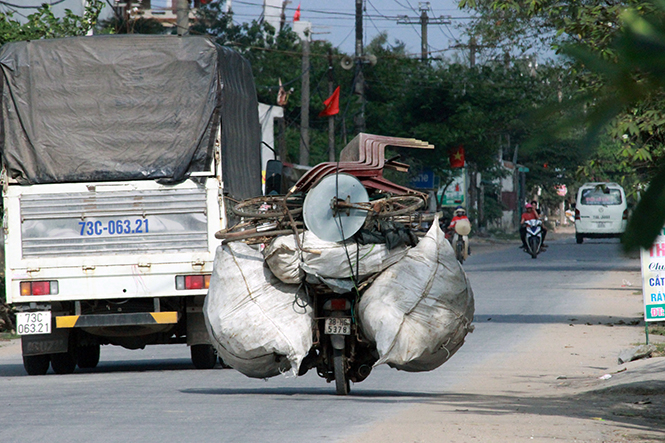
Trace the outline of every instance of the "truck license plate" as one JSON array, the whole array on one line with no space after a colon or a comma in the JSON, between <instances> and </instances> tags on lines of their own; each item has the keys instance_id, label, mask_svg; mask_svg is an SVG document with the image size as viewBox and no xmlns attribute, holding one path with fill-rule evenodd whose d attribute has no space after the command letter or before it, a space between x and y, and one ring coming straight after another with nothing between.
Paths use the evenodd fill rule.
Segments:
<instances>
[{"instance_id":1,"label":"truck license plate","mask_svg":"<svg viewBox=\"0 0 665 443\"><path fill-rule=\"evenodd\" d=\"M51 311L42 311L38 312L16 313L17 325L16 331L18 335L47 334L51 333Z\"/></svg>"},{"instance_id":2,"label":"truck license plate","mask_svg":"<svg viewBox=\"0 0 665 443\"><path fill-rule=\"evenodd\" d=\"M325 319L325 326L324 333L326 334L351 335L351 318L346 318L330 317Z\"/></svg>"},{"instance_id":3,"label":"truck license plate","mask_svg":"<svg viewBox=\"0 0 665 443\"><path fill-rule=\"evenodd\" d=\"M597 228L603 228L605 227L605 223L603 222L597 222Z\"/></svg>"}]
</instances>

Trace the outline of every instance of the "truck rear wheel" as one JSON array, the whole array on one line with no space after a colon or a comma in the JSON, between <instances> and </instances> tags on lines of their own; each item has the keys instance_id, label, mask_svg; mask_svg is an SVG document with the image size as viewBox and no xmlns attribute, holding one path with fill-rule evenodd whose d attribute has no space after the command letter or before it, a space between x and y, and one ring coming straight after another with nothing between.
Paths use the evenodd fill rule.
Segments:
<instances>
[{"instance_id":1,"label":"truck rear wheel","mask_svg":"<svg viewBox=\"0 0 665 443\"><path fill-rule=\"evenodd\" d=\"M23 361L24 367L26 371L29 375L45 375L49 368L50 358L48 354L44 355L37 355L23 356Z\"/></svg>"},{"instance_id":2,"label":"truck rear wheel","mask_svg":"<svg viewBox=\"0 0 665 443\"><path fill-rule=\"evenodd\" d=\"M76 360L70 351L65 353L51 354L51 365L53 369L56 374L69 374L73 373L76 367Z\"/></svg>"},{"instance_id":3,"label":"truck rear wheel","mask_svg":"<svg viewBox=\"0 0 665 443\"><path fill-rule=\"evenodd\" d=\"M192 362L197 369L213 369L217 361L217 356L214 349L212 345L208 344L200 344L196 345L192 345L190 348Z\"/></svg>"},{"instance_id":4,"label":"truck rear wheel","mask_svg":"<svg viewBox=\"0 0 665 443\"><path fill-rule=\"evenodd\" d=\"M94 368L98 365L100 358L100 344L92 345L80 346L77 351L77 363L80 368Z\"/></svg>"}]
</instances>

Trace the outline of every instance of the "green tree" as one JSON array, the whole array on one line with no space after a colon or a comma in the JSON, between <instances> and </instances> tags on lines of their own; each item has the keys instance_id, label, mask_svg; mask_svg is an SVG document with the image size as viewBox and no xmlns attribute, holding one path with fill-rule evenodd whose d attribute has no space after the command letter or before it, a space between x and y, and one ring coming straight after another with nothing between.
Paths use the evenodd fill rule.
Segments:
<instances>
[{"instance_id":1,"label":"green tree","mask_svg":"<svg viewBox=\"0 0 665 443\"><path fill-rule=\"evenodd\" d=\"M104 4L101 0L89 0L83 16L78 16L66 8L64 17L59 18L54 15L49 5L45 3L34 13L27 17L27 21L23 23L14 19L12 13L0 13L0 44L12 41L43 39L85 35L97 24L97 20Z\"/></svg>"},{"instance_id":2,"label":"green tree","mask_svg":"<svg viewBox=\"0 0 665 443\"><path fill-rule=\"evenodd\" d=\"M225 14L222 10L223 2L212 2L200 7L198 20L190 29L190 33L197 35L210 35L218 44L231 47L243 54L251 63L260 103L276 104L280 80L287 91L294 88L285 107L286 139L289 150L287 161L297 161L300 141L300 133L302 60L303 50L298 37L288 26L279 33L267 23L256 22L236 24L231 14ZM352 102L352 95L347 86L351 83L353 73L338 68L342 54L325 41L312 41L310 47L310 65L308 73L310 77L310 164L327 161L328 155L327 119L318 117L318 113L324 108L323 102L328 96L327 80L328 72L328 52L332 51L334 64L333 71L336 86L341 85L342 92L340 101L341 113L337 118L338 123L336 136L338 151L341 150L343 135L341 122L345 112L351 113L356 109Z\"/></svg>"},{"instance_id":3,"label":"green tree","mask_svg":"<svg viewBox=\"0 0 665 443\"><path fill-rule=\"evenodd\" d=\"M538 110L556 105L560 94L569 94L570 86L562 83L563 70L557 66L540 66L537 70L520 61L507 63L489 63L471 68L457 63L424 63L392 52L390 47L373 48L379 56L379 63L368 72L368 126L377 133L424 139L435 145L434 151L403 150L399 151L417 171L421 165L426 165L444 180L452 175L448 159L448 149L461 144L465 147L466 158L473 171L482 173L486 180L486 189L491 195L486 199L488 218L501 216L499 208L494 202L499 200L499 188L492 187L493 179L499 178L502 172L498 165L499 153L506 140L510 139L513 146L524 143L536 134L545 134L553 119L537 119ZM557 139L544 136L542 142L522 147L519 162L536 169L540 164L539 183L551 186L573 183L576 167L589 153L584 149L561 150ZM560 142L577 147L580 140L569 135ZM505 157L510 160L513 152L511 148Z\"/></svg>"},{"instance_id":4,"label":"green tree","mask_svg":"<svg viewBox=\"0 0 665 443\"><path fill-rule=\"evenodd\" d=\"M601 136L596 140L597 152L579 172L590 174L592 169L603 168L602 176L621 174L637 189L647 182L651 183L629 223L623 242L627 249L650 246L665 221L665 170L661 169L665 153L664 123L665 89L665 3L659 0L649 1L576 2L568 4L560 4L547 0L533 2L481 0L463 0L459 5L487 14L478 23L475 32L484 33L484 27L502 14L513 17L501 30L485 33L489 41L509 41L507 37L528 36L524 30L537 29L550 30L548 45L573 58L569 65L579 87L578 96L563 106L584 108L583 126L590 142L593 136ZM573 126L570 121L565 127L569 129Z\"/></svg>"},{"instance_id":5,"label":"green tree","mask_svg":"<svg viewBox=\"0 0 665 443\"><path fill-rule=\"evenodd\" d=\"M117 34L165 34L171 32L170 28L164 27L160 22L155 19L147 19L140 17L136 19L127 20L125 17L117 16L106 20L101 21L100 24L102 33Z\"/></svg>"}]
</instances>

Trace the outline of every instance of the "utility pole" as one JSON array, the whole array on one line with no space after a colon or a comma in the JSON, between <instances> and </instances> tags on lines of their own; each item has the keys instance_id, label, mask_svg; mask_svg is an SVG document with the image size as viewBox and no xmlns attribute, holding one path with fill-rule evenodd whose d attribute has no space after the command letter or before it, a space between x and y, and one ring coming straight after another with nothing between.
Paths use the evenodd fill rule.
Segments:
<instances>
[{"instance_id":1,"label":"utility pole","mask_svg":"<svg viewBox=\"0 0 665 443\"><path fill-rule=\"evenodd\" d=\"M428 24L451 24L450 16L440 16L437 18L429 18L427 13L430 9L430 2L419 2L419 9L421 13L420 17L416 18L412 18L407 16L402 16L398 18L397 24L421 24L421 61L428 61L428 37L427 28Z\"/></svg>"},{"instance_id":2,"label":"utility pole","mask_svg":"<svg viewBox=\"0 0 665 443\"><path fill-rule=\"evenodd\" d=\"M364 78L362 68L363 46L363 0L356 0L356 24L355 63L355 80L354 91L358 96L358 101L360 105L360 112L354 117L355 133L365 132L365 105L364 82Z\"/></svg>"},{"instance_id":3,"label":"utility pole","mask_svg":"<svg viewBox=\"0 0 665 443\"><path fill-rule=\"evenodd\" d=\"M176 16L177 36L183 36L188 35L189 31L189 0L177 0L176 7Z\"/></svg>"},{"instance_id":4,"label":"utility pole","mask_svg":"<svg viewBox=\"0 0 665 443\"><path fill-rule=\"evenodd\" d=\"M453 48L469 49L469 67L473 68L476 64L476 56L479 51L479 49L484 48L491 48L496 46L490 45L479 45L475 37L471 37L468 44L458 44L450 47Z\"/></svg>"},{"instance_id":5,"label":"utility pole","mask_svg":"<svg viewBox=\"0 0 665 443\"><path fill-rule=\"evenodd\" d=\"M334 116L330 115L332 116L328 116L328 159L331 163L335 161L335 133ZM328 70L328 88L329 92L328 96L331 97L334 91L333 64L333 58L332 49L329 49L328 56L329 67Z\"/></svg>"},{"instance_id":6,"label":"utility pole","mask_svg":"<svg viewBox=\"0 0 665 443\"><path fill-rule=\"evenodd\" d=\"M309 59L310 51L310 30L304 30L304 36L301 40L303 51L301 68L303 73L301 81L301 132L299 156L299 163L302 165L309 165L309 144L310 140L309 133L310 76L309 67L310 63Z\"/></svg>"}]
</instances>

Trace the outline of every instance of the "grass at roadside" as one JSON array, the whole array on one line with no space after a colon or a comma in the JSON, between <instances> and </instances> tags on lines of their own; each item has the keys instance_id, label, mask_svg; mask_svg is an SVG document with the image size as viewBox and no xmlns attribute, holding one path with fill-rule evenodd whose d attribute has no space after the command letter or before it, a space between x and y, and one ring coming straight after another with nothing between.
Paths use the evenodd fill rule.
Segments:
<instances>
[{"instance_id":1,"label":"grass at roadside","mask_svg":"<svg viewBox=\"0 0 665 443\"><path fill-rule=\"evenodd\" d=\"M8 332L0 332L0 341L8 341L14 339L16 339L20 337L19 335Z\"/></svg>"},{"instance_id":2,"label":"grass at roadside","mask_svg":"<svg viewBox=\"0 0 665 443\"><path fill-rule=\"evenodd\" d=\"M649 336L654 336L665 337L665 322L651 322L648 326L648 330ZM660 342L655 343L651 343L656 347L656 351L651 355L654 357L661 357L665 356L665 342Z\"/></svg>"}]
</instances>

